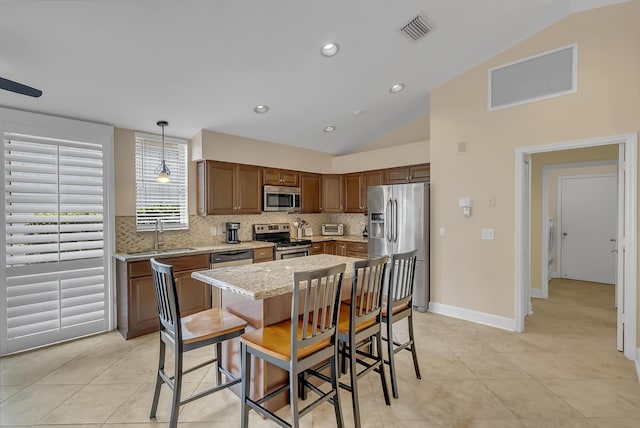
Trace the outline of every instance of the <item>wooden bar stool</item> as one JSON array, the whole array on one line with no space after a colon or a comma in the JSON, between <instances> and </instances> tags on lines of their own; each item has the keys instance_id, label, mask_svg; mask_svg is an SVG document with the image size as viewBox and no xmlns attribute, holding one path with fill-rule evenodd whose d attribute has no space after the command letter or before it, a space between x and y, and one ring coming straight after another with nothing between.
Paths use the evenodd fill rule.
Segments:
<instances>
[{"instance_id":1,"label":"wooden bar stool","mask_svg":"<svg viewBox=\"0 0 640 428\"><path fill-rule=\"evenodd\" d=\"M388 295L383 297L382 312L382 322L386 324L386 337L382 337L387 343L388 359L385 363L389 363L393 397L399 398L395 362L395 354L403 350L409 350L412 354L416 378L421 379L415 346L412 316L412 300L417 253L417 249L409 252L395 254L391 256L387 291ZM393 324L403 319L407 319L409 339L402 343L393 340Z\"/></svg>"},{"instance_id":2,"label":"wooden bar stool","mask_svg":"<svg viewBox=\"0 0 640 428\"><path fill-rule=\"evenodd\" d=\"M361 428L357 380L373 370L379 373L383 392L386 404L391 405L385 376L381 334L382 327L381 310L383 287L388 257L379 258L360 261L354 263L354 274L352 284L351 298L341 305L338 328L338 336L343 364L348 359L350 372L350 386L340 383L340 387L349 390L352 394L352 403L356 428ZM358 364L364 367L360 372Z\"/></svg>"},{"instance_id":3,"label":"wooden bar stool","mask_svg":"<svg viewBox=\"0 0 640 428\"><path fill-rule=\"evenodd\" d=\"M180 318L180 309L172 265L163 264L152 258L151 263L158 306L160 333L160 341L159 362L155 390L150 414L150 418L155 418L162 384L166 384L172 391L172 397L169 424L171 428L177 427L179 408L182 405L240 382L239 378L234 377L218 364L216 374L216 386L197 393L181 401L181 391L183 375L209 364L217 362L220 355L221 345L223 341L237 337L244 333L247 322L233 315L215 308L203 311ZM183 369L183 354L191 350L200 348L209 345L216 345L216 357L191 368ZM174 376L169 376L165 371L165 357L167 344L173 349L175 363ZM221 384L221 373L226 376L227 382Z\"/></svg>"},{"instance_id":4,"label":"wooden bar stool","mask_svg":"<svg viewBox=\"0 0 640 428\"><path fill-rule=\"evenodd\" d=\"M290 319L242 335L240 339L242 359L242 388L241 427L248 428L249 410L252 409L283 427L298 427L300 418L326 400L333 404L338 427L343 427L343 422L339 398L337 364L337 321L341 296L342 280L346 265L342 264L333 267L311 271L293 273L293 288ZM251 363L252 357L260 358L289 372L289 382L264 396L255 400L250 397ZM306 380L306 376L300 376L313 367L320 365L328 360L330 364L330 381L331 387L328 391L324 391ZM261 405L288 389L291 412L291 424ZM320 396L302 409L298 407L299 382Z\"/></svg>"}]
</instances>

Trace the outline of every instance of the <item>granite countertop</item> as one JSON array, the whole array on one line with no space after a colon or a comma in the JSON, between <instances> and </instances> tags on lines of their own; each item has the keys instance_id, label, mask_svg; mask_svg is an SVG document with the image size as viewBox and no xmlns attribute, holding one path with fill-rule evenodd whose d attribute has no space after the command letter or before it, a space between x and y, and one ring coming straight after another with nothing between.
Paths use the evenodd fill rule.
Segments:
<instances>
[{"instance_id":1,"label":"granite countertop","mask_svg":"<svg viewBox=\"0 0 640 428\"><path fill-rule=\"evenodd\" d=\"M162 249L157 251L151 250L142 252L124 253L116 253L112 256L118 260L129 262L134 261L147 260L153 257L162 256L177 256L192 255L206 253L211 253L236 250L241 250L263 248L274 247L273 243L258 241L243 241L238 244L232 244L222 243L207 245L195 245L187 248L173 249Z\"/></svg>"},{"instance_id":2,"label":"granite countertop","mask_svg":"<svg viewBox=\"0 0 640 428\"><path fill-rule=\"evenodd\" d=\"M303 239L309 239L313 242L338 241L344 241L364 243L368 243L368 238L361 235L343 235L339 236L317 235L310 236L304 236Z\"/></svg>"},{"instance_id":3,"label":"granite countertop","mask_svg":"<svg viewBox=\"0 0 640 428\"><path fill-rule=\"evenodd\" d=\"M256 264L243 265L211 270L193 272L191 276L196 279L225 290L240 294L252 300L260 300L290 293L293 288L293 272L318 269L332 266L342 263L347 263L343 284L353 275L353 263L362 259L324 254L310 256L278 260Z\"/></svg>"}]
</instances>

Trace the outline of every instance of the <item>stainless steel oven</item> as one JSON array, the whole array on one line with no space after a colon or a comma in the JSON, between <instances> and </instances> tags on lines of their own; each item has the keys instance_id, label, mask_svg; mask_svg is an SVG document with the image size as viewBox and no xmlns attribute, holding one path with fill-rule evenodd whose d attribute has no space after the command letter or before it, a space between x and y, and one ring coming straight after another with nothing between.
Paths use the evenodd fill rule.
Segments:
<instances>
[{"instance_id":1,"label":"stainless steel oven","mask_svg":"<svg viewBox=\"0 0 640 428\"><path fill-rule=\"evenodd\" d=\"M289 247L279 248L276 246L275 256L276 260L308 256L310 252L311 245L307 246L303 246Z\"/></svg>"},{"instance_id":2,"label":"stainless steel oven","mask_svg":"<svg viewBox=\"0 0 640 428\"><path fill-rule=\"evenodd\" d=\"M254 225L254 240L259 241L273 242L275 246L275 259L277 260L298 257L302 257L310 255L312 240L292 239L290 235L291 228L289 223L273 223L271 224L258 224Z\"/></svg>"}]
</instances>

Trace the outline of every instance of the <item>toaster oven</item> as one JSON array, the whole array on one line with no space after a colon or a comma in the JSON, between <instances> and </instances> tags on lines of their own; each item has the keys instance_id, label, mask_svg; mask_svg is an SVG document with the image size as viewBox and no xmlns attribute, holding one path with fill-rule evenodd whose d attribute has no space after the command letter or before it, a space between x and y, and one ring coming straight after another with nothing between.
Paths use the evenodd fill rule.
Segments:
<instances>
[{"instance_id":1,"label":"toaster oven","mask_svg":"<svg viewBox=\"0 0 640 428\"><path fill-rule=\"evenodd\" d=\"M327 235L340 236L344 234L344 228L343 224L322 224L322 232L321 230L322 235Z\"/></svg>"}]
</instances>

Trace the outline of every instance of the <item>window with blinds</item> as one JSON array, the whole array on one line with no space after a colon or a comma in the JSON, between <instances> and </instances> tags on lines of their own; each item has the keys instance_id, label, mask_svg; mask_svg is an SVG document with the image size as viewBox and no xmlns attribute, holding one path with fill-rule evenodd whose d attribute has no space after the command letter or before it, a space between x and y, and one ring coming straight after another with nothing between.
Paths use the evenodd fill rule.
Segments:
<instances>
[{"instance_id":1,"label":"window with blinds","mask_svg":"<svg viewBox=\"0 0 640 428\"><path fill-rule=\"evenodd\" d=\"M4 183L5 287L4 293L6 313L3 322L3 352L11 352L106 330L107 297L105 280L104 193L105 185L103 144L81 142L4 131L3 165L4 169Z\"/></svg>"},{"instance_id":2,"label":"window with blinds","mask_svg":"<svg viewBox=\"0 0 640 428\"><path fill-rule=\"evenodd\" d=\"M146 135L136 134L135 162L136 174L136 225L138 231L154 230L157 219L161 221L164 229L188 229L188 194L187 187L188 183L187 142L175 139L165 140L164 147L164 158L171 173L169 183L157 183L158 169L163 157L163 142Z\"/></svg>"}]
</instances>

